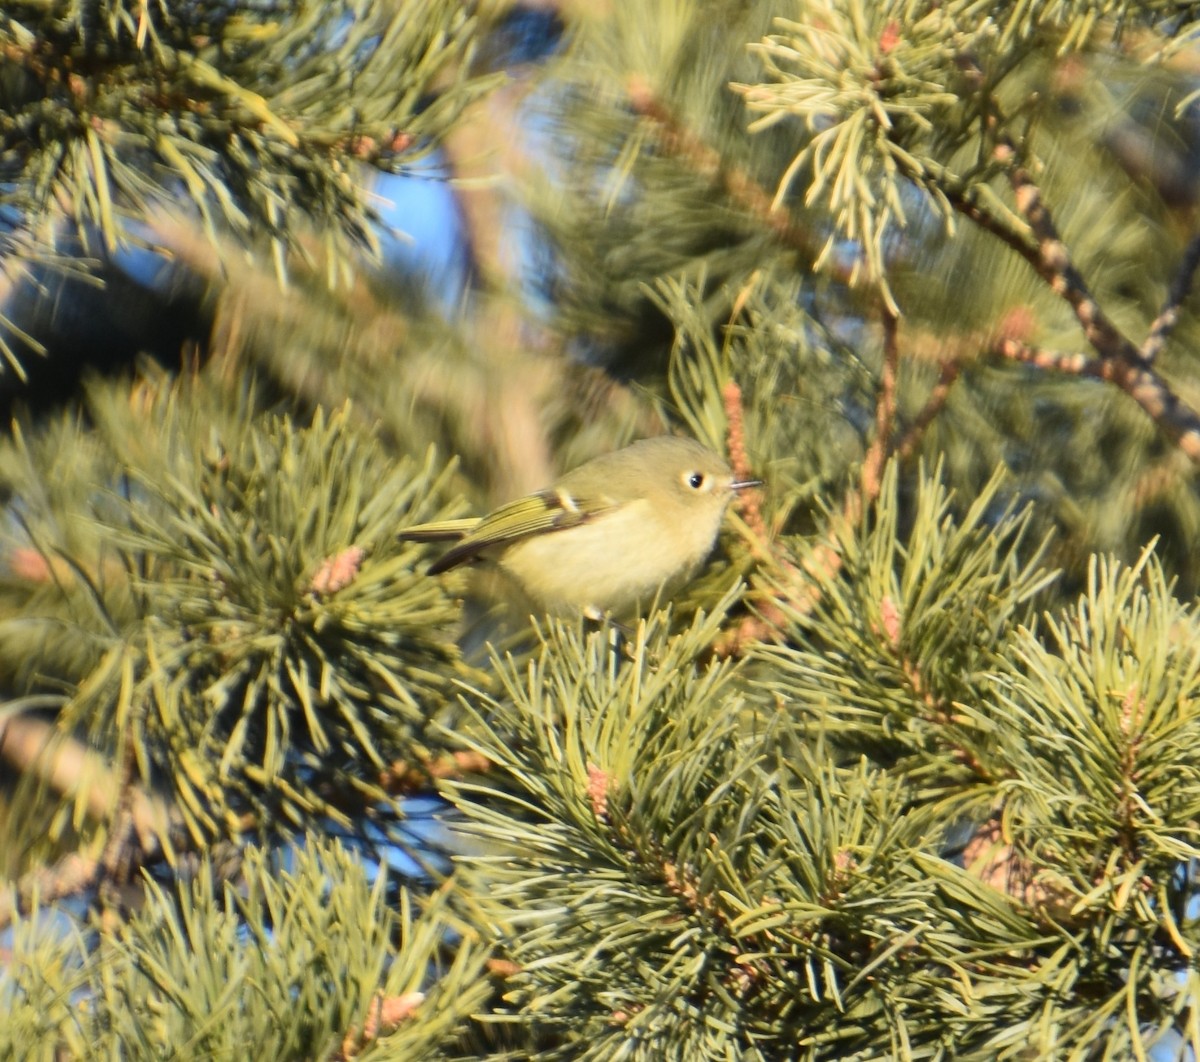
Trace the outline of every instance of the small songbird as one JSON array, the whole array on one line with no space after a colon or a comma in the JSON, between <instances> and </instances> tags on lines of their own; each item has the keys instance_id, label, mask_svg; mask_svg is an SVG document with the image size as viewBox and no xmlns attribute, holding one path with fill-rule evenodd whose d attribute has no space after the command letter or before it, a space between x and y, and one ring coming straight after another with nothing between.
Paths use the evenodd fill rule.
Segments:
<instances>
[{"instance_id":1,"label":"small songbird","mask_svg":"<svg viewBox=\"0 0 1200 1062\"><path fill-rule=\"evenodd\" d=\"M538 609L559 616L585 615L593 619L626 614L659 594L668 595L696 573L714 545L724 513L736 490L759 484L757 480L738 482L723 458L692 439L664 436L644 440L588 461L562 476L554 486L508 503L481 518L416 525L400 532L400 538L418 541L459 540L427 569L434 575L476 558L496 564Z\"/></svg>"}]
</instances>

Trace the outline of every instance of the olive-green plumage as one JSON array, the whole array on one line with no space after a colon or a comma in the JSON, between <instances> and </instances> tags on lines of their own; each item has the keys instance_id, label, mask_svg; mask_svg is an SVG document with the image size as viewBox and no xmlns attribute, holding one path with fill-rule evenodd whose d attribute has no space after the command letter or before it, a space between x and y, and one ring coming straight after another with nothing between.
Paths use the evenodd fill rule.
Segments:
<instances>
[{"instance_id":1,"label":"olive-green plumage","mask_svg":"<svg viewBox=\"0 0 1200 1062\"><path fill-rule=\"evenodd\" d=\"M565 474L554 486L506 504L481 519L419 525L402 531L401 537L421 541L457 538L458 542L428 568L433 575L478 558L494 562L538 608L557 615L623 613L663 591L669 593L694 573L712 549L725 510L735 491L750 484L736 482L726 461L694 440L667 436L648 439L594 459Z\"/></svg>"}]
</instances>

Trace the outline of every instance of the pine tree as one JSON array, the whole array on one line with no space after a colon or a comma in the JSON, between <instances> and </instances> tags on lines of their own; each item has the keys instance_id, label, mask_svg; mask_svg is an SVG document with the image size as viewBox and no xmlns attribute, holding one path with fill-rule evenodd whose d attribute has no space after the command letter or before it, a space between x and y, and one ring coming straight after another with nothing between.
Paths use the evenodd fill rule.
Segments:
<instances>
[{"instance_id":1,"label":"pine tree","mask_svg":"<svg viewBox=\"0 0 1200 1062\"><path fill-rule=\"evenodd\" d=\"M125 1057L711 1059L1175 1057L1200 1051L1195 886L1200 800L1200 574L1191 544L1200 525L1200 375L1194 307L1195 5L1169 0L674 0L533 10L418 0L187 4L15 2L0 15L0 200L5 208L4 396L14 412L0 450L5 519L0 554L0 848L3 858L0 1054ZM397 537L409 525L477 512L598 452L662 430L694 435L765 485L742 496L704 573L670 604L625 627L535 617L511 642L479 647L463 638L465 576L428 577L429 548ZM376 175L436 164L453 183L470 283L445 309L428 287L383 271ZM182 322L151 352L143 329L119 372L63 340L56 308L92 286L118 317ZM50 407L22 382L40 369L83 381ZM145 251L169 271L132 297L122 263Z\"/></svg>"}]
</instances>

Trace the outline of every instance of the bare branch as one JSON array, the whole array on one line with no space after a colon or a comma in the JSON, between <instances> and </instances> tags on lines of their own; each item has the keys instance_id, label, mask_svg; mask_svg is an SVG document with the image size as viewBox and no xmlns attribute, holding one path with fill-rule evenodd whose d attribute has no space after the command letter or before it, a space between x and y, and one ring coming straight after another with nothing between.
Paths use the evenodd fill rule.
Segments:
<instances>
[{"instance_id":1,"label":"bare branch","mask_svg":"<svg viewBox=\"0 0 1200 1062\"><path fill-rule=\"evenodd\" d=\"M891 450L891 438L896 411L899 363L898 316L889 306L887 300L883 300L880 307L883 332L883 362L875 414L875 435L864 459L861 475L861 504L869 504L878 498L882 483L883 470Z\"/></svg>"},{"instance_id":2,"label":"bare branch","mask_svg":"<svg viewBox=\"0 0 1200 1062\"><path fill-rule=\"evenodd\" d=\"M1152 324L1140 350L1144 362L1151 363L1158 356L1177 324L1182 305L1190 290L1194 274L1200 263L1200 235L1193 238L1185 252L1163 308Z\"/></svg>"},{"instance_id":3,"label":"bare branch","mask_svg":"<svg viewBox=\"0 0 1200 1062\"><path fill-rule=\"evenodd\" d=\"M39 868L22 877L20 881L0 891L0 927L7 926L19 912L28 910L33 904L48 904L64 898L81 895L94 886L99 872L99 860L76 852L66 855L53 866Z\"/></svg>"},{"instance_id":4,"label":"bare branch","mask_svg":"<svg viewBox=\"0 0 1200 1062\"><path fill-rule=\"evenodd\" d=\"M89 818L101 820L111 815L119 798L120 782L115 772L100 754L88 748L76 739L62 733L50 722L31 716L19 715L0 721L0 760L22 773L32 773L57 793L73 796L82 793L82 805ZM150 845L153 839L178 824L178 820L161 799L135 787L131 797L131 811L139 841L144 845Z\"/></svg>"},{"instance_id":5,"label":"bare branch","mask_svg":"<svg viewBox=\"0 0 1200 1062\"><path fill-rule=\"evenodd\" d=\"M1090 377L1113 383L1130 396L1150 416L1189 459L1200 465L1200 414L1181 400L1162 377L1140 359L1135 364L1119 358L1092 358L1080 352L1060 352L1023 343L1013 339L1002 339L991 349L994 353L1009 359L1066 374Z\"/></svg>"},{"instance_id":6,"label":"bare branch","mask_svg":"<svg viewBox=\"0 0 1200 1062\"><path fill-rule=\"evenodd\" d=\"M1016 148L1005 138L994 149L995 158L1008 166L1009 179L1014 191L1018 209L1030 226L1037 241L1035 253L1024 255L1050 287L1070 304L1087 339L1103 358L1124 360L1132 364L1141 362L1142 356L1137 347L1117 329L1092 296L1082 276L1072 263L1068 250L1059 235L1038 188L1026 168L1018 163Z\"/></svg>"},{"instance_id":7,"label":"bare branch","mask_svg":"<svg viewBox=\"0 0 1200 1062\"><path fill-rule=\"evenodd\" d=\"M903 460L909 459L916 450L929 426L946 405L952 388L962 372L962 363L956 360L943 361L938 380L932 388L924 406L914 419L907 432L896 447L897 456Z\"/></svg>"},{"instance_id":8,"label":"bare branch","mask_svg":"<svg viewBox=\"0 0 1200 1062\"><path fill-rule=\"evenodd\" d=\"M19 715L0 721L0 760L24 775L35 777L54 791L68 797L78 797L88 817L97 821L111 818L120 806L124 808L122 837L135 842L142 862L162 856L162 838L170 830L177 832L182 820L165 802L134 785L123 787L120 775L99 753L87 748L76 739L59 731L51 722L27 715ZM82 893L96 884L102 868L100 859L72 852L52 867L32 871L6 892L0 892L0 927L10 922L14 915L35 900L42 903Z\"/></svg>"},{"instance_id":9,"label":"bare branch","mask_svg":"<svg viewBox=\"0 0 1200 1062\"><path fill-rule=\"evenodd\" d=\"M1034 242L981 206L977 198L952 181L942 189L954 208L1000 238L1028 262L1043 280L1071 306L1080 325L1099 358L1094 359L1080 353L1060 353L1007 338L996 341L991 352L1007 358L1072 375L1089 376L1115 384L1133 398L1190 460L1200 465L1200 414L1177 396L1136 345L1119 331L1093 298L1059 236L1039 190L1026 169L1018 163L1016 147L1004 137L993 151L996 159L1007 166L1019 210L1029 225ZM1152 357L1157 348L1151 341L1158 331L1164 340L1174 323L1170 307L1183 299L1175 294L1185 289L1196 266L1190 260L1200 254L1200 249L1191 248L1172 291L1161 327L1157 321L1147 341Z\"/></svg>"}]
</instances>

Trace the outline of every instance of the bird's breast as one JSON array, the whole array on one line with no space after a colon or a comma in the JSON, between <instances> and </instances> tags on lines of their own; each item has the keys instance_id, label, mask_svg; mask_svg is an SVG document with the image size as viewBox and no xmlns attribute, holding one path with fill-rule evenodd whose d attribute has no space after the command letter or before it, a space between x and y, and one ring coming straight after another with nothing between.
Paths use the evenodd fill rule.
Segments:
<instances>
[{"instance_id":1,"label":"bird's breast","mask_svg":"<svg viewBox=\"0 0 1200 1062\"><path fill-rule=\"evenodd\" d=\"M549 611L566 616L592 610L621 613L640 600L647 600L661 587L691 574L711 549L718 524L692 518L694 514L674 514L656 510L645 500L638 500L570 529L529 537L511 545L497 559L500 567L516 578L529 595Z\"/></svg>"}]
</instances>

